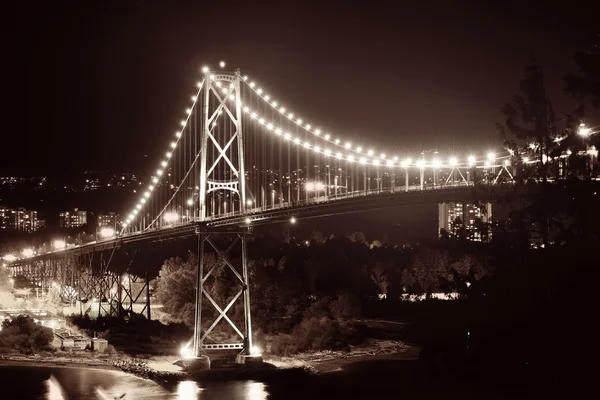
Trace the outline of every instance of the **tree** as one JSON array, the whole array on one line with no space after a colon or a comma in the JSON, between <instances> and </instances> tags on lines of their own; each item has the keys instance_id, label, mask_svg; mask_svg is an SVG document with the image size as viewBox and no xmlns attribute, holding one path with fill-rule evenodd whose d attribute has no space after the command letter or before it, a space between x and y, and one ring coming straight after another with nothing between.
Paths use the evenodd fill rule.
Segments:
<instances>
[{"instance_id":1,"label":"tree","mask_svg":"<svg viewBox=\"0 0 600 400\"><path fill-rule=\"evenodd\" d=\"M450 256L446 251L442 251L425 248L420 248L418 252L413 259L411 267L403 271L402 276L402 284L416 292L425 293L428 298L434 293L442 291L443 284L447 281L452 281L454 277L450 270L451 262Z\"/></svg>"},{"instance_id":2,"label":"tree","mask_svg":"<svg viewBox=\"0 0 600 400\"><path fill-rule=\"evenodd\" d=\"M356 231L349 236L350 241L362 244L366 243L366 237L364 233L359 231Z\"/></svg>"},{"instance_id":3,"label":"tree","mask_svg":"<svg viewBox=\"0 0 600 400\"><path fill-rule=\"evenodd\" d=\"M369 249L380 248L383 246L381 241L377 240L374 240L371 244Z\"/></svg>"},{"instance_id":4,"label":"tree","mask_svg":"<svg viewBox=\"0 0 600 400\"><path fill-rule=\"evenodd\" d=\"M490 269L488 264L471 255L467 254L450 264L450 268L457 276L460 280L465 282L466 287L466 283L471 284L471 280L479 281L485 277L492 275L492 270ZM461 287L455 282L459 279L454 279L454 289L458 291Z\"/></svg>"},{"instance_id":5,"label":"tree","mask_svg":"<svg viewBox=\"0 0 600 400\"><path fill-rule=\"evenodd\" d=\"M196 289L197 285L197 257L194 253L190 253L186 261L178 257L166 259L159 272L159 276L156 280L156 298L163 306L163 311L170 315L174 321L180 321L193 328L195 321ZM222 305L226 301L233 286L226 276L226 267L223 262L218 262L215 254L207 252L204 256L205 289L216 302ZM205 300L202 304L210 310ZM207 271L211 271L209 277Z\"/></svg>"},{"instance_id":6,"label":"tree","mask_svg":"<svg viewBox=\"0 0 600 400\"><path fill-rule=\"evenodd\" d=\"M479 238L481 242L488 242L489 240L489 236L490 226L489 222L484 221L481 217L477 217L474 222L474 230L476 234L476 238L477 236Z\"/></svg>"},{"instance_id":7,"label":"tree","mask_svg":"<svg viewBox=\"0 0 600 400\"><path fill-rule=\"evenodd\" d=\"M374 282L378 289L378 295L387 295L388 289L390 285L390 281L389 277L388 270L381 262L377 262L371 269L370 279Z\"/></svg>"},{"instance_id":8,"label":"tree","mask_svg":"<svg viewBox=\"0 0 600 400\"><path fill-rule=\"evenodd\" d=\"M163 306L163 310L175 320L183 321L187 326L194 326L196 294L196 281L197 279L196 256L191 253L186 261L178 257L174 258L170 258L166 260L160 270L156 285L156 295L157 299Z\"/></svg>"},{"instance_id":9,"label":"tree","mask_svg":"<svg viewBox=\"0 0 600 400\"><path fill-rule=\"evenodd\" d=\"M519 92L511 103L507 103L502 106L501 111L505 118L504 124L497 124L498 129L503 137L505 144L515 156L516 160L520 163L522 155L530 155L530 158L537 158L538 175L545 183L547 179L547 166L548 154L557 134L555 113L546 92L542 70L533 59L530 65L526 66L524 78L520 81Z\"/></svg>"},{"instance_id":10,"label":"tree","mask_svg":"<svg viewBox=\"0 0 600 400\"><path fill-rule=\"evenodd\" d=\"M10 282L10 278L7 267L0 267L0 290L5 291L12 289L12 286Z\"/></svg>"},{"instance_id":11,"label":"tree","mask_svg":"<svg viewBox=\"0 0 600 400\"><path fill-rule=\"evenodd\" d=\"M20 315L10 320L4 320L2 324L2 329L0 332L0 348L12 348L27 353L48 349L54 337L52 330L43 326L36 324L31 316Z\"/></svg>"},{"instance_id":12,"label":"tree","mask_svg":"<svg viewBox=\"0 0 600 400\"><path fill-rule=\"evenodd\" d=\"M589 100L592 106L596 108L600 107L600 42L600 33L597 38L597 42L592 51L575 53L574 58L575 63L579 69L578 74L569 73L565 75L564 80L566 84L565 90L578 100L583 105Z\"/></svg>"}]
</instances>

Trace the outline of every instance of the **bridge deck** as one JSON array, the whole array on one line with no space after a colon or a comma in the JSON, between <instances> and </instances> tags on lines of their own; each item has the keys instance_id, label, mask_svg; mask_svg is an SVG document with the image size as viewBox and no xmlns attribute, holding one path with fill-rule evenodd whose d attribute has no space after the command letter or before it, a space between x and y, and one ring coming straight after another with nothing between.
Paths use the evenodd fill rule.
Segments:
<instances>
[{"instance_id":1,"label":"bridge deck","mask_svg":"<svg viewBox=\"0 0 600 400\"><path fill-rule=\"evenodd\" d=\"M458 184L430 187L418 191L411 186L407 192L405 187L398 187L392 192L374 191L367 193L363 191L334 196L325 196L314 198L303 202L285 203L266 208L247 209L244 214L236 213L220 215L216 218L207 218L203 221L197 220L171 224L157 228L148 229L138 233L126 234L115 238L92 242L64 249L58 250L13 262L8 266L16 266L24 263L51 258L81 255L117 248L132 243L142 241L159 241L168 239L181 238L195 235L198 230L229 231L247 227L288 221L292 216L298 218L309 218L329 216L413 204L428 203L444 201L469 201L477 189L477 195L482 196L492 188L499 187L477 186L463 184Z\"/></svg>"}]
</instances>

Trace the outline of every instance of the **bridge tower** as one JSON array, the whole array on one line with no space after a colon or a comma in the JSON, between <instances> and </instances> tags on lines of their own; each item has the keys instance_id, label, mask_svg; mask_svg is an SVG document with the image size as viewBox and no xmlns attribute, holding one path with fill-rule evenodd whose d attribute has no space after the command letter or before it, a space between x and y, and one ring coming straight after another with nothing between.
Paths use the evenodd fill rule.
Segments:
<instances>
[{"instance_id":1,"label":"bridge tower","mask_svg":"<svg viewBox=\"0 0 600 400\"><path fill-rule=\"evenodd\" d=\"M193 354L196 359L200 358L210 362L210 357L219 353L237 353L236 363L244 363L261 358L253 352L247 258L247 239L250 234L249 228L239 228L235 230L216 230L208 228L206 222L211 217L228 212L246 213L246 184L245 180L241 90L241 78L239 70L229 73L221 71L216 73L206 70L204 76L202 91L199 167L198 216L197 280L195 326L193 344ZM209 294L208 281L215 268L214 264L206 265L209 252L213 253L219 263L234 274L239 291L225 304L220 304ZM211 334L219 323L227 323L233 330L239 339L231 343L223 343L217 340L211 340ZM243 301L244 318L242 327L238 327L227 314L238 301ZM208 327L201 309L206 302L218 315ZM230 199L231 210L221 209L214 202L216 192ZM239 261L241 265L234 266L233 258Z\"/></svg>"}]
</instances>

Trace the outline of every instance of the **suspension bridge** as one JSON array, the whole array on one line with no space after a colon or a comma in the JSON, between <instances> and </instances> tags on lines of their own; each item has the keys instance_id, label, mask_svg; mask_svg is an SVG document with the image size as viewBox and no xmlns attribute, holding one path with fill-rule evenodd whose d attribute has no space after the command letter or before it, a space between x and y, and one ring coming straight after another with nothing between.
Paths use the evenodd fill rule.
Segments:
<instances>
[{"instance_id":1,"label":"suspension bridge","mask_svg":"<svg viewBox=\"0 0 600 400\"><path fill-rule=\"evenodd\" d=\"M389 146L373 148L361 143L356 143L305 118L281 99L265 91L258 82L238 71L228 71L223 67L216 70L205 68L177 129L171 133L162 157L155 166L148 182L128 211L119 231L100 240L72 247L61 246L47 253L5 256L13 276L22 276L41 285L55 285L63 298L80 301L94 299L85 307L96 307L111 315L131 310L140 296L146 298L143 310L150 317L149 277L132 273L129 267L136 252L131 246L136 243L197 236L198 265L195 332L191 354L200 358L208 351L237 350L242 358L254 356L253 352L247 250L247 240L254 226L272 223L294 223L298 220L422 202L468 201L476 184L483 183L490 185L513 181L514 172L509 152L480 154L442 155L432 151L412 155L393 152ZM206 290L212 270L204 268L207 251L216 254L234 275L238 290L227 304L218 304ZM226 323L234 330L239 340L226 343L210 340L217 323ZM244 321L235 323L226 313L238 302L243 303ZM206 327L201 305L207 301L218 316ZM137 279L144 283L133 291Z\"/></svg>"}]
</instances>

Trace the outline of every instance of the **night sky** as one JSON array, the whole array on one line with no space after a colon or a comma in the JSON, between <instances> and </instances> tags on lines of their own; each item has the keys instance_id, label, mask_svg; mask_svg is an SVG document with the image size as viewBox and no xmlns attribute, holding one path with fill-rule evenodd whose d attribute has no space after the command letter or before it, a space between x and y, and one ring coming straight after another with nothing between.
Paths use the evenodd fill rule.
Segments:
<instances>
[{"instance_id":1,"label":"night sky","mask_svg":"<svg viewBox=\"0 0 600 400\"><path fill-rule=\"evenodd\" d=\"M123 1L19 2L5 52L13 53L5 61L5 111L0 174L57 174L86 169L130 169L144 174L152 168L178 124L204 64L216 65L220 59L254 77L267 90L299 114L342 136L364 143L418 151L435 147L464 154L469 151L484 151L500 143L494 123L501 120L499 107L513 96L532 49L545 71L548 89L557 111L570 112L576 105L561 91L563 74L573 69L572 52L590 49L597 24L591 2L560 2L560 6L539 6L543 2L383 2L291 1L269 2L201 1Z\"/></svg>"}]
</instances>

